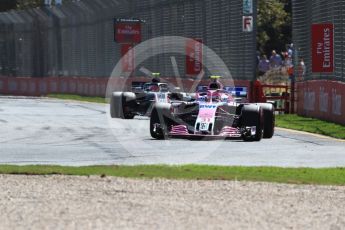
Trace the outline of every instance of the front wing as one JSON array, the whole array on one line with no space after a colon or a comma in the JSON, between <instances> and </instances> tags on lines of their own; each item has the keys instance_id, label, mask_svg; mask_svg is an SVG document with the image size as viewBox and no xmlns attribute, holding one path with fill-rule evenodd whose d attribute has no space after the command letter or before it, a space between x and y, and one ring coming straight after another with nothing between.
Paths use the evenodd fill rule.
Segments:
<instances>
[{"instance_id":1,"label":"front wing","mask_svg":"<svg viewBox=\"0 0 345 230\"><path fill-rule=\"evenodd\" d=\"M199 138L220 139L224 139L241 138L245 135L249 135L254 136L256 133L256 127L254 126L252 127L238 128L227 126L223 127L219 134L217 135L205 132L200 132L190 133L185 125L174 125L176 126L172 126L170 131L167 135L174 138L187 138L185 139L194 138Z\"/></svg>"}]
</instances>

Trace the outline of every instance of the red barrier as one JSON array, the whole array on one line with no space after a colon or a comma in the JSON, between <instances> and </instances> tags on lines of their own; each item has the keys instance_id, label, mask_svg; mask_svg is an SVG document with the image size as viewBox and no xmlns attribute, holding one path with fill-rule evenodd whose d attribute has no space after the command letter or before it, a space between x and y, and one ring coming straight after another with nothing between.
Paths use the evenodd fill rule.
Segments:
<instances>
[{"instance_id":1,"label":"red barrier","mask_svg":"<svg viewBox=\"0 0 345 230\"><path fill-rule=\"evenodd\" d=\"M2 86L0 89L0 93L3 94L17 95L30 96L41 96L40 92L44 93L46 91L45 82L38 79L29 78L21 77L14 78L0 77L0 81Z\"/></svg>"},{"instance_id":2,"label":"red barrier","mask_svg":"<svg viewBox=\"0 0 345 230\"><path fill-rule=\"evenodd\" d=\"M55 93L78 94L88 96L105 96L106 89L108 78L99 78L77 77L51 77L41 78L19 77L8 77L0 76L0 94L7 95L37 96L43 96L48 94Z\"/></svg>"},{"instance_id":3,"label":"red barrier","mask_svg":"<svg viewBox=\"0 0 345 230\"><path fill-rule=\"evenodd\" d=\"M109 91L123 90L131 90L131 85L133 81L144 82L150 81L150 79L146 77L132 77L127 79L119 77L110 79L106 77L101 78L79 77L49 77L41 78L19 77L8 77L0 76L0 94L9 95L36 96L43 96L49 94L56 93L75 94L87 96L99 96L104 97L108 86ZM176 77L165 77L163 81L170 83L173 85L178 86L182 83L184 91L194 91L193 86L196 88L195 79L181 79L181 82L178 82ZM248 87L248 92L250 92L250 81L235 81L224 79L222 84L227 85L235 84L235 86L241 86ZM208 85L209 80L202 80L197 84Z\"/></svg>"},{"instance_id":4,"label":"red barrier","mask_svg":"<svg viewBox=\"0 0 345 230\"><path fill-rule=\"evenodd\" d=\"M297 83L297 93L298 97L297 108L297 113L304 116L313 117L325 120L331 121L345 125L345 83L333 81L319 80L311 81Z\"/></svg>"},{"instance_id":5,"label":"red barrier","mask_svg":"<svg viewBox=\"0 0 345 230\"><path fill-rule=\"evenodd\" d=\"M0 93L3 94L8 94L8 78L1 76L0 77Z\"/></svg>"}]
</instances>

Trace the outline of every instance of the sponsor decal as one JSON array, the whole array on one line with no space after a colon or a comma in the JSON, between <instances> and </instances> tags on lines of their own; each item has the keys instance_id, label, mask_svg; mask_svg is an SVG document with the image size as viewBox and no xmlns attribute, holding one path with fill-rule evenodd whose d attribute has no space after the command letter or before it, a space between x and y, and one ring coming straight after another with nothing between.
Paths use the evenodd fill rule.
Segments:
<instances>
[{"instance_id":1,"label":"sponsor decal","mask_svg":"<svg viewBox=\"0 0 345 230\"><path fill-rule=\"evenodd\" d=\"M218 107L215 105L200 105L199 108L202 109L214 109Z\"/></svg>"},{"instance_id":2,"label":"sponsor decal","mask_svg":"<svg viewBox=\"0 0 345 230\"><path fill-rule=\"evenodd\" d=\"M312 72L317 73L330 73L334 72L334 39L333 41L334 33L334 24L313 24L312 27Z\"/></svg>"},{"instance_id":3,"label":"sponsor decal","mask_svg":"<svg viewBox=\"0 0 345 230\"><path fill-rule=\"evenodd\" d=\"M216 111L217 109L217 105L207 104L201 104L203 105L199 105L199 112L198 116L202 121L206 122L210 122L215 116Z\"/></svg>"}]
</instances>

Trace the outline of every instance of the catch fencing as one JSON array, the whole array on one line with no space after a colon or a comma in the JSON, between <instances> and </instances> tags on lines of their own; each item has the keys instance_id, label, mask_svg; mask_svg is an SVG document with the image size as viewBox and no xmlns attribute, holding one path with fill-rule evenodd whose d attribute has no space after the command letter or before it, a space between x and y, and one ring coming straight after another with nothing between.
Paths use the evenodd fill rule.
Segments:
<instances>
[{"instance_id":1,"label":"catch fencing","mask_svg":"<svg viewBox=\"0 0 345 230\"><path fill-rule=\"evenodd\" d=\"M345 124L345 50L345 1L341 0L292 0L293 10L293 40L295 48L295 75L298 81L297 86L297 110L298 114L319 118ZM300 62L303 57L305 65L305 73L302 75Z\"/></svg>"},{"instance_id":2,"label":"catch fencing","mask_svg":"<svg viewBox=\"0 0 345 230\"><path fill-rule=\"evenodd\" d=\"M298 62L303 58L306 66L305 80L326 80L345 81L345 51L344 53L345 45L345 1L341 0L292 0L293 6L293 40L295 48L295 66L298 66ZM313 24L333 24L334 28L334 35L333 39L334 51L334 71L330 72L312 72L312 40L313 38L311 29ZM296 68L296 75L298 75L298 68Z\"/></svg>"},{"instance_id":3,"label":"catch fencing","mask_svg":"<svg viewBox=\"0 0 345 230\"><path fill-rule=\"evenodd\" d=\"M38 8L22 11L13 11L0 13L0 76L33 77L109 77L114 67L121 57L121 46L114 41L114 18L137 18L145 21L142 26L142 40L145 41L151 38L162 36L179 36L202 39L203 43L215 51L229 68L234 79L241 80L252 80L255 74L256 62L255 56L256 46L256 28L255 24L252 32L243 32L243 1L233 0L91 0L67 1L60 6ZM164 76L174 76L175 73L171 65L170 55L163 54L152 58L143 63L148 70L159 72ZM180 74L184 77L185 71L185 55L177 55L176 59ZM139 65L133 74L136 76L142 76ZM252 4L256 13L256 0ZM256 14L252 16L256 21Z\"/></svg>"}]
</instances>

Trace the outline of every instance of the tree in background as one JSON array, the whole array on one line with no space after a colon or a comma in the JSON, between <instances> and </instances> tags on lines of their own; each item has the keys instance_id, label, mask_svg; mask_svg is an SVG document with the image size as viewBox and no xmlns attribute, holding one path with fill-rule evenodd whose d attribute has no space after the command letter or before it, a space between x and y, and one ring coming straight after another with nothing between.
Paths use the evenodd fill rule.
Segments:
<instances>
[{"instance_id":1,"label":"tree in background","mask_svg":"<svg viewBox=\"0 0 345 230\"><path fill-rule=\"evenodd\" d=\"M44 5L44 1L42 0L17 0L17 9L26 9L38 7Z\"/></svg>"},{"instance_id":2,"label":"tree in background","mask_svg":"<svg viewBox=\"0 0 345 230\"><path fill-rule=\"evenodd\" d=\"M270 55L272 50L277 50L277 52L286 51L286 44L290 44L292 39L291 15L292 13L291 4L291 0L258 0L258 23L257 44L258 50L262 53Z\"/></svg>"},{"instance_id":3,"label":"tree in background","mask_svg":"<svg viewBox=\"0 0 345 230\"><path fill-rule=\"evenodd\" d=\"M17 4L16 0L0 0L0 12L5 11L11 10L12 9L16 9L16 4Z\"/></svg>"},{"instance_id":4,"label":"tree in background","mask_svg":"<svg viewBox=\"0 0 345 230\"><path fill-rule=\"evenodd\" d=\"M3 11L13 10L20 9L18 10L33 8L41 6L43 6L45 2L45 0L0 0L0 12ZM51 0L51 4L55 4L55 0ZM64 0L63 2L67 1L71 1L69 0Z\"/></svg>"}]
</instances>

